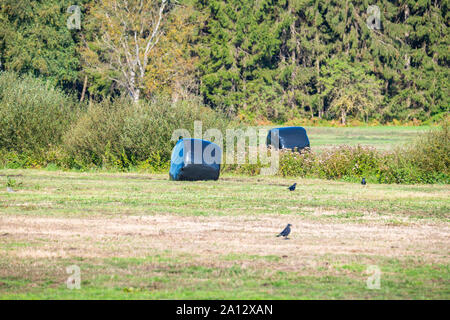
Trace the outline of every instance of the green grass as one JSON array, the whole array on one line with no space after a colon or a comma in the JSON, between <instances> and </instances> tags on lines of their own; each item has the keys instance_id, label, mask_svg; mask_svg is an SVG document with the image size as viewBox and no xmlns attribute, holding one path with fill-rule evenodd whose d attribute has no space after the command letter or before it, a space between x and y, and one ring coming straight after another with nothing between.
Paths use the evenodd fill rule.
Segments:
<instances>
[{"instance_id":1,"label":"green grass","mask_svg":"<svg viewBox=\"0 0 450 320\"><path fill-rule=\"evenodd\" d=\"M232 267L221 268L190 264L186 258L163 259L155 264L153 257L148 257L141 259L121 259L120 263L115 259L102 260L96 259L86 262L77 263L82 271L81 289L66 289L63 273L53 278L47 276L37 280L25 275L18 277L0 277L0 299L174 299L333 299L440 299L449 297L449 266L441 264L426 264L411 260L404 262L398 259L387 259L380 257L374 257L381 269L381 285L379 290L371 290L367 288L366 281L368 274L366 274L367 265L360 263L345 264L339 261L339 257L331 257L337 260L329 267L316 268L317 273L304 274L306 270L292 271L278 271L265 268L242 268L240 258L236 258ZM53 264L50 268L59 269L50 261L45 261ZM59 261L61 270L65 265Z\"/></svg>"},{"instance_id":2,"label":"green grass","mask_svg":"<svg viewBox=\"0 0 450 320\"><path fill-rule=\"evenodd\" d=\"M431 127L425 126L376 126L372 127L305 127L313 150L321 150L344 144L349 145L356 145L358 144L372 146L378 149L387 150L397 147L410 142L416 138L418 134L431 129Z\"/></svg>"},{"instance_id":3,"label":"green grass","mask_svg":"<svg viewBox=\"0 0 450 320\"><path fill-rule=\"evenodd\" d=\"M405 217L447 219L450 211L449 190L448 185L386 185L374 184L362 189L359 183L351 183L302 178L294 197L289 193L280 193L280 186L285 186L296 179L268 178L245 178L228 174L221 178L219 185L212 181L189 182L171 182L166 175L89 173L59 173L31 170L0 170L0 183L8 174L19 173L23 176L15 178L20 182L19 192L10 194L3 187L0 194L2 214L39 215L53 216L66 215L112 215L125 212L139 212L143 214L155 214L166 213L189 216L193 215L204 216L217 215L268 214L272 213L306 215L316 208L339 211L336 217L359 216L364 212L370 212L382 215L394 214Z\"/></svg>"},{"instance_id":4,"label":"green grass","mask_svg":"<svg viewBox=\"0 0 450 320\"><path fill-rule=\"evenodd\" d=\"M286 188L293 180L273 177L248 177L227 175L215 182L173 182L165 175L126 173L85 173L33 170L0 170L0 299L450 299L448 247L448 229L450 206L449 185L369 185L363 189L360 184L310 179L298 179L296 192L288 192ZM262 228L270 228L268 221L276 221L276 229L291 220L296 221L291 241L274 238L275 231L261 229L239 242L246 221ZM126 231L114 233L111 228L121 227L115 219L123 219L123 227L141 217L155 219L155 224L161 224L168 219L174 223L165 234L155 232L150 222ZM397 242L375 238L372 242L365 242L363 232L353 238L352 232L360 232L366 228L377 228L388 236L402 232L406 236ZM82 269L81 290L67 290L65 268L74 263ZM378 265L382 271L381 290L369 290L366 286L368 265ZM187 223L197 226L207 222L214 223L206 233L176 233ZM86 225L99 221L106 224L99 233L72 228L78 221ZM55 226L58 236L41 228L53 221L64 222L63 226ZM17 181L15 194L6 192L8 174ZM428 246L424 232L430 232L430 236L443 236ZM337 234L329 240L320 233L322 227ZM300 225L314 227L319 234L313 235ZM374 248L386 254L369 252L367 248ZM218 229L222 238L214 237ZM348 232L338 231L348 227Z\"/></svg>"},{"instance_id":5,"label":"green grass","mask_svg":"<svg viewBox=\"0 0 450 320\"><path fill-rule=\"evenodd\" d=\"M19 173L23 176L15 178L21 183L17 193L9 194L4 187L0 195L2 214L39 215L53 216L68 215L113 215L118 213L137 212L144 214L156 214L165 213L179 215L196 216L259 214L292 214L308 216L311 211L317 208L339 211L334 218L342 218L351 215L358 216L365 212L369 212L384 215L396 214L402 217L430 218L447 220L450 211L449 190L447 185L390 185L370 184L365 188L361 188L360 184L312 179L302 179L294 196L289 193L280 193L280 187L300 179L264 178L247 178L230 175L222 176L219 184L211 181L199 182L170 182L167 175L88 173L59 173L31 170L0 170L0 177L6 182L6 174Z\"/></svg>"}]
</instances>

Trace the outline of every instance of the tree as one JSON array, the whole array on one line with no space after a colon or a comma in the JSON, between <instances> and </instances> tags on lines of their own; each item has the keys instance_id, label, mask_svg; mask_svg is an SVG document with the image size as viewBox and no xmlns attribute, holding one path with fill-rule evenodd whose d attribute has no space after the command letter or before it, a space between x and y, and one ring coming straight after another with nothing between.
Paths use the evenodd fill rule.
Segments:
<instances>
[{"instance_id":1,"label":"tree","mask_svg":"<svg viewBox=\"0 0 450 320\"><path fill-rule=\"evenodd\" d=\"M157 46L153 50L149 58L145 80L145 88L144 93L146 97L150 97L155 94L166 94L171 95L174 102L180 99L189 99L189 97L198 93L198 81L196 77L196 64L199 58L193 53L194 32L195 28L204 17L200 12L196 11L192 5L186 1L186 3L178 3L171 9L171 13L167 16L164 31Z\"/></svg>"},{"instance_id":2,"label":"tree","mask_svg":"<svg viewBox=\"0 0 450 320\"><path fill-rule=\"evenodd\" d=\"M0 70L10 70L46 77L67 91L76 91L82 100L86 94L98 100L126 92L136 101L141 97L148 98L163 93L172 95L173 100L186 98L193 93L200 94L209 106L237 114L243 119L254 120L259 118L283 121L297 117L344 118L348 115L362 118L375 117L381 121L427 119L450 111L449 76L449 1L427 0L353 0L176 0L34 0L2 0L0 7ZM82 12L81 30L70 30L66 27L67 9L71 5L80 5ZM367 25L375 12L379 12L380 22L375 30ZM332 90L326 78L336 82L337 88ZM351 69L340 71L338 60ZM368 11L369 5L379 7Z\"/></svg>"},{"instance_id":3,"label":"tree","mask_svg":"<svg viewBox=\"0 0 450 320\"><path fill-rule=\"evenodd\" d=\"M100 74L107 74L107 78L124 88L133 100L137 102L141 96L144 85L150 55L158 43L162 33L162 27L168 5L168 0L102 0L90 11L98 31L94 41L89 43L83 54L86 61L90 61L90 65L103 70Z\"/></svg>"},{"instance_id":4,"label":"tree","mask_svg":"<svg viewBox=\"0 0 450 320\"><path fill-rule=\"evenodd\" d=\"M448 79L450 74L449 63L448 1L422 0L380 0L373 3L363 0L281 0L277 1L265 0L196 0L197 8L209 17L199 29L200 45L197 50L199 56L200 90L210 107L224 107L248 118L261 116L281 121L296 116L324 117L329 118L338 117L342 119L343 113L336 110L338 105L342 107L352 100L358 108L348 110L349 114L359 116L375 115L382 121L418 119L424 120L436 114L449 111ZM324 69L334 59L340 59L356 71L362 70L360 81L373 84L373 90L368 86L364 89L373 100L364 101L365 96L356 91L350 95L343 84L341 93L325 89ZM368 9L370 4L379 7L380 18L379 29L371 29L366 23L374 12Z\"/></svg>"},{"instance_id":5,"label":"tree","mask_svg":"<svg viewBox=\"0 0 450 320\"><path fill-rule=\"evenodd\" d=\"M378 80L365 69L363 65L353 64L343 57L330 59L321 67L321 75L318 81L324 86L323 95L330 107L330 111L338 115L341 119L341 123L345 125L346 121L347 115L360 115L366 122L371 112L377 109L382 101L380 80Z\"/></svg>"},{"instance_id":6,"label":"tree","mask_svg":"<svg viewBox=\"0 0 450 320\"><path fill-rule=\"evenodd\" d=\"M74 2L67 0L2 0L0 6L0 69L14 71L24 75L30 73L36 76L43 76L59 86L68 90L76 89L78 80L78 73L80 69L80 57L77 51L78 34L76 30L69 30L65 24L68 17L67 8ZM87 1L81 0L76 2L81 5Z\"/></svg>"},{"instance_id":7,"label":"tree","mask_svg":"<svg viewBox=\"0 0 450 320\"><path fill-rule=\"evenodd\" d=\"M280 118L280 114L283 96L283 89L276 79L280 72L278 66L280 47L282 43L281 35L284 30L289 28L290 21L286 15L280 16L287 1L272 1L268 0L254 1L233 0L229 1L207 0L198 0L197 9L206 13L208 17L199 28L199 44L196 49L199 56L200 86L200 91L206 101L210 106L224 109L226 113L239 112L243 118L256 114L258 116Z\"/></svg>"}]
</instances>

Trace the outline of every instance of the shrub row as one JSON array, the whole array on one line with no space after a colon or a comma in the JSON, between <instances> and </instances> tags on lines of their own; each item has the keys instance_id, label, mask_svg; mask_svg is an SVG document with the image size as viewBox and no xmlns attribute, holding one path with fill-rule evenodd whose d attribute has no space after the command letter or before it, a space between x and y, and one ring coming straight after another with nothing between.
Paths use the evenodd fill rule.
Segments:
<instances>
[{"instance_id":1,"label":"shrub row","mask_svg":"<svg viewBox=\"0 0 450 320\"><path fill-rule=\"evenodd\" d=\"M228 124L226 118L195 101L181 101L173 104L168 98L161 97L150 102L142 102L137 104L125 99L91 105L87 110L63 137L63 145L68 153L80 167L92 166L127 168L138 165L149 165L156 168L167 166L175 142L171 140L174 129L186 129L192 133L194 126L194 121L201 121L203 129L214 128L224 131Z\"/></svg>"},{"instance_id":2,"label":"shrub row","mask_svg":"<svg viewBox=\"0 0 450 320\"><path fill-rule=\"evenodd\" d=\"M48 82L29 76L20 77L10 72L2 72L0 76L0 165L11 167L38 167L53 164L62 168L88 169L93 167L114 168L125 170L134 166L157 170L167 167L172 147L176 143L170 139L175 129L187 129L192 134L195 120L202 121L203 131L214 127L224 132L230 121L224 115L204 106L197 100L173 102L168 98L162 97L136 104L127 99L120 99L87 105L79 102L55 88Z\"/></svg>"},{"instance_id":3,"label":"shrub row","mask_svg":"<svg viewBox=\"0 0 450 320\"><path fill-rule=\"evenodd\" d=\"M51 86L48 82L28 76L19 77L13 73L0 73L0 166L14 168L44 167L50 165L58 168L83 170L101 168L123 170L168 171L171 149L175 143L171 139L173 130L183 128L193 133L194 120L202 121L204 131L215 127L223 132L231 124L228 119L195 100L173 103L169 98L159 97L149 101L136 104L126 99L88 104L82 104ZM423 135L411 146L388 152L362 146L341 146L319 153L307 149L301 152L281 151L278 175L297 177L314 177L332 179L356 180L364 176L370 181L384 183L449 183L450 134L448 120L443 122L442 128L433 130ZM259 162L255 164L234 165L224 164L222 171L251 175L259 174L263 165Z\"/></svg>"},{"instance_id":4,"label":"shrub row","mask_svg":"<svg viewBox=\"0 0 450 320\"><path fill-rule=\"evenodd\" d=\"M435 129L424 134L414 143L409 147L405 147L392 151L380 151L374 148L365 146L341 146L315 154L311 149L305 149L300 152L284 151L279 151L279 166L278 175L286 177L303 177L333 179L339 179L357 181L364 177L369 181L383 183L403 183L407 184L418 183L450 183L449 165L450 159L450 134L448 124L444 124L441 129ZM225 165L223 169L226 172L232 172L251 175L259 175L263 166L259 161L257 164Z\"/></svg>"},{"instance_id":5,"label":"shrub row","mask_svg":"<svg viewBox=\"0 0 450 320\"><path fill-rule=\"evenodd\" d=\"M63 135L76 118L78 113L82 108L70 97L66 95L60 90L56 89L48 82L29 76L20 77L10 72L0 73L0 149L19 152L39 157L51 146L59 145Z\"/></svg>"}]
</instances>

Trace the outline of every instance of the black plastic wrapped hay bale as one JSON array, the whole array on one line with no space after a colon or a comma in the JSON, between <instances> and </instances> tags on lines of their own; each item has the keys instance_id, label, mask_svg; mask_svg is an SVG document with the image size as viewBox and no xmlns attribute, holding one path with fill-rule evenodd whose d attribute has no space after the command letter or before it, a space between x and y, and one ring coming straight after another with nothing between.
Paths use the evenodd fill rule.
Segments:
<instances>
[{"instance_id":1,"label":"black plastic wrapped hay bale","mask_svg":"<svg viewBox=\"0 0 450 320\"><path fill-rule=\"evenodd\" d=\"M272 146L278 149L296 149L301 150L305 148L310 148L310 143L306 131L303 127L285 127L281 128L276 128L269 130L266 142L267 146Z\"/></svg>"},{"instance_id":2,"label":"black plastic wrapped hay bale","mask_svg":"<svg viewBox=\"0 0 450 320\"><path fill-rule=\"evenodd\" d=\"M222 153L221 148L216 144L206 140L194 139L181 139L176 144L172 152L170 169L169 174L171 180L187 180L191 181L202 180L216 180L219 178Z\"/></svg>"}]
</instances>

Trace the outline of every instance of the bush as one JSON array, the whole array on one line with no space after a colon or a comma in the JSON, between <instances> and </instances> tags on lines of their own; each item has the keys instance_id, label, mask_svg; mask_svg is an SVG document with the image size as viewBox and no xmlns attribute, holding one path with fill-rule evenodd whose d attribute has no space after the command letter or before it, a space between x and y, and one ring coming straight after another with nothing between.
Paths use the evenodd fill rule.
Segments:
<instances>
[{"instance_id":1,"label":"bush","mask_svg":"<svg viewBox=\"0 0 450 320\"><path fill-rule=\"evenodd\" d=\"M300 152L293 152L285 150L280 151L279 174L283 176L295 176L304 177L313 175L314 170L317 166L316 162L317 160L316 154L314 154L308 147Z\"/></svg>"},{"instance_id":2,"label":"bush","mask_svg":"<svg viewBox=\"0 0 450 320\"><path fill-rule=\"evenodd\" d=\"M435 183L439 182L448 183L450 175L449 169L450 159L450 135L448 122L444 122L441 128L433 129L418 137L414 143L409 147L399 149L384 157L383 161L378 168L377 176L377 180L382 183Z\"/></svg>"},{"instance_id":3,"label":"bush","mask_svg":"<svg viewBox=\"0 0 450 320\"><path fill-rule=\"evenodd\" d=\"M173 102L167 97L158 97L149 102L135 104L128 99L121 99L96 103L86 107L43 81L29 76L20 77L12 72L0 73L0 166L11 168L29 168L47 166L83 169L89 167L117 168L122 170L134 167L140 170L152 171L168 170L171 152L175 142L171 140L174 129L187 129L192 135L195 121L202 120L203 130L215 128L224 133L230 122L226 117L204 106L197 100ZM388 152L362 146L341 146L319 153L306 148L300 152L278 151L280 156L279 175L349 180L354 181L363 177L382 183L449 183L450 142L449 117L443 117L441 128L434 129L420 136L411 146ZM221 171L250 175L259 175L263 166L260 161L254 164L224 164Z\"/></svg>"},{"instance_id":4,"label":"bush","mask_svg":"<svg viewBox=\"0 0 450 320\"><path fill-rule=\"evenodd\" d=\"M43 156L47 149L60 144L62 137L76 116L76 103L74 99L67 96L61 91L52 87L49 83L37 78L30 76L26 76L20 77L14 73L8 72L2 72L0 75L0 149L6 150L12 152L24 153L38 158Z\"/></svg>"},{"instance_id":5,"label":"bush","mask_svg":"<svg viewBox=\"0 0 450 320\"><path fill-rule=\"evenodd\" d=\"M319 177L329 179L339 179L345 177L350 177L359 178L363 176L368 176L375 173L378 166L380 156L376 149L369 147L358 146L355 147L351 146L341 146L319 153L315 153L308 149L304 149L301 153L297 152L283 151L280 152L280 165L279 174L283 176Z\"/></svg>"},{"instance_id":6,"label":"bush","mask_svg":"<svg viewBox=\"0 0 450 320\"><path fill-rule=\"evenodd\" d=\"M280 151L280 164L278 174L282 176L289 176L310 177L332 179L340 179L356 181L363 177L382 183L399 183L403 184L422 183L449 183L449 165L450 149L448 124L444 124L442 129L435 129L419 137L411 147L402 148L392 151L379 151L372 147L356 146L341 146L319 153L315 153L308 149L302 150L302 153L285 150ZM240 171L246 166L242 165L235 170ZM253 172L257 172L257 168L253 168Z\"/></svg>"},{"instance_id":7,"label":"bush","mask_svg":"<svg viewBox=\"0 0 450 320\"><path fill-rule=\"evenodd\" d=\"M422 171L431 172L439 172L449 174L450 156L450 136L449 123L444 121L442 128L433 129L419 137L411 147L407 151L409 158L413 165L419 167Z\"/></svg>"},{"instance_id":8,"label":"bush","mask_svg":"<svg viewBox=\"0 0 450 320\"><path fill-rule=\"evenodd\" d=\"M75 162L87 166L111 166L125 169L140 163L143 167L150 166L142 163L150 159L159 159L158 162L164 167L170 159L171 151L176 141L171 141L173 130L178 129L187 129L193 135L194 120L202 120L203 130L214 128L224 131L228 123L227 119L208 108L195 101L184 101L173 104L168 98L161 97L150 102L143 102L136 104L126 99L122 99L94 104L88 108L87 112L81 116L64 138L64 144L69 154L73 157Z\"/></svg>"}]
</instances>

